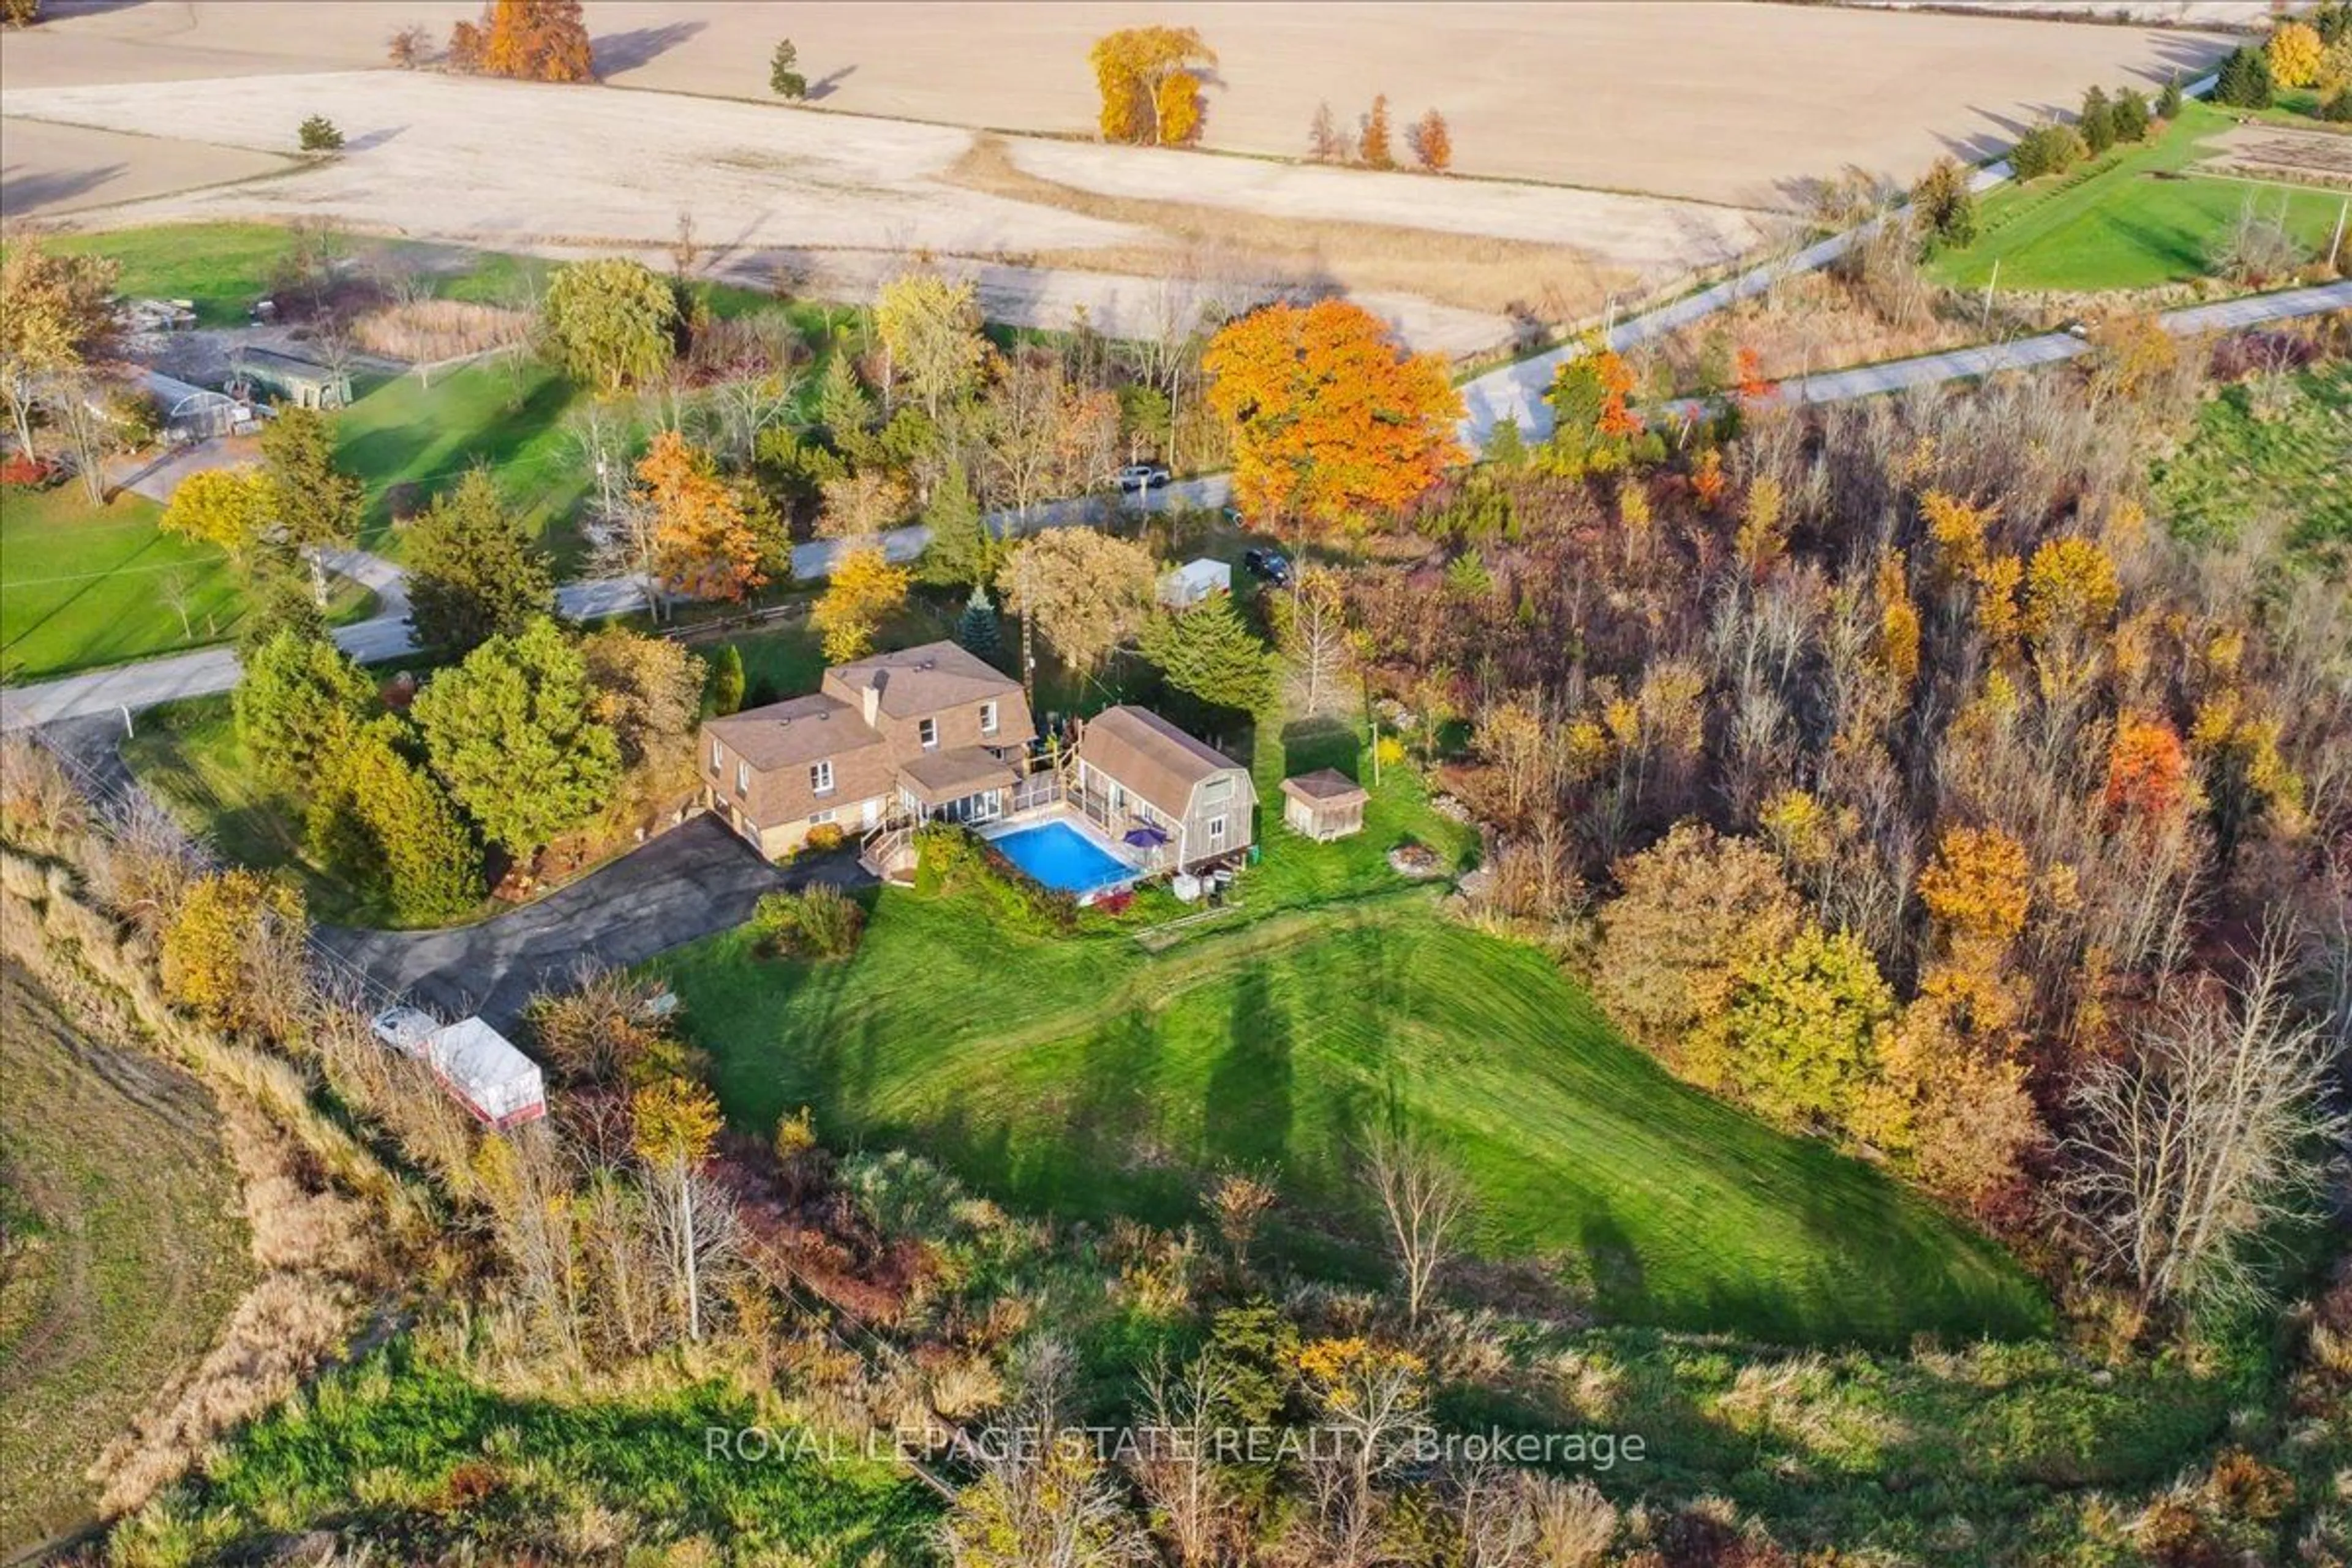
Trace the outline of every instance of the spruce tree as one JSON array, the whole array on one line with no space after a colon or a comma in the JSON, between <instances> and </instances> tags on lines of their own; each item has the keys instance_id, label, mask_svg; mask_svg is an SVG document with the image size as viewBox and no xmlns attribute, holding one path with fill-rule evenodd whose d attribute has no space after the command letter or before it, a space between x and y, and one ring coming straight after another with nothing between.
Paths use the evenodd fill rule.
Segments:
<instances>
[{"instance_id":1,"label":"spruce tree","mask_svg":"<svg viewBox=\"0 0 2352 1568\"><path fill-rule=\"evenodd\" d=\"M1185 610L1156 616L1147 624L1139 640L1144 656L1160 668L1170 686L1212 707L1254 713L1272 699L1274 668L1268 648L1238 614L1230 596L1220 595Z\"/></svg>"},{"instance_id":2,"label":"spruce tree","mask_svg":"<svg viewBox=\"0 0 2352 1568\"><path fill-rule=\"evenodd\" d=\"M2168 79L2157 101L2156 111L2158 117L2168 121L2176 119L2180 113L2184 97L2177 74Z\"/></svg>"},{"instance_id":3,"label":"spruce tree","mask_svg":"<svg viewBox=\"0 0 2352 1568\"><path fill-rule=\"evenodd\" d=\"M740 649L732 643L723 644L711 662L709 698L709 710L716 716L728 716L740 711L743 704L746 687L746 674Z\"/></svg>"},{"instance_id":4,"label":"spruce tree","mask_svg":"<svg viewBox=\"0 0 2352 1568\"><path fill-rule=\"evenodd\" d=\"M984 661L994 664L1002 658L1003 643L998 615L983 586L976 584L972 588L956 630L956 640L965 649Z\"/></svg>"},{"instance_id":5,"label":"spruce tree","mask_svg":"<svg viewBox=\"0 0 2352 1568\"><path fill-rule=\"evenodd\" d=\"M924 582L943 585L977 585L993 578L1002 548L982 518L961 464L950 463L923 510L923 519L932 533L919 567Z\"/></svg>"}]
</instances>

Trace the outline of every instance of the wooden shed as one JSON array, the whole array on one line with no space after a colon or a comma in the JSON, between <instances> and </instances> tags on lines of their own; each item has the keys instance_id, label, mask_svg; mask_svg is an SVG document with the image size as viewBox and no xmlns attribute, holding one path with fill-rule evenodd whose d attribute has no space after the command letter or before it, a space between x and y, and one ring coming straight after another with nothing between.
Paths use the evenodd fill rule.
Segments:
<instances>
[{"instance_id":1,"label":"wooden shed","mask_svg":"<svg viewBox=\"0 0 2352 1568\"><path fill-rule=\"evenodd\" d=\"M1285 798L1284 820L1289 828L1319 842L1351 836L1361 830L1369 793L1360 784L1336 770L1322 769L1284 780L1280 787Z\"/></svg>"}]
</instances>

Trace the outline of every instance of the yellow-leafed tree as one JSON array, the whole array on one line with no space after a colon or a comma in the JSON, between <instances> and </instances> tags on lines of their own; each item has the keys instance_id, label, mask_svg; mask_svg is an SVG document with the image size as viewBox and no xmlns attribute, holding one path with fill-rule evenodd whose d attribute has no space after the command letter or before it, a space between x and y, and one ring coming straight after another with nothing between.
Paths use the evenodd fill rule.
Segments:
<instances>
[{"instance_id":1,"label":"yellow-leafed tree","mask_svg":"<svg viewBox=\"0 0 2352 1568\"><path fill-rule=\"evenodd\" d=\"M1187 145L1199 138L1205 114L1199 73L1219 63L1196 29L1154 26L1118 30L1099 39L1090 53L1100 96L1098 129L1106 141L1149 146Z\"/></svg>"},{"instance_id":2,"label":"yellow-leafed tree","mask_svg":"<svg viewBox=\"0 0 2352 1568\"><path fill-rule=\"evenodd\" d=\"M811 612L811 624L819 633L827 662L838 664L854 660L872 651L875 635L883 621L904 605L912 579L907 569L891 565L880 547L850 550L835 566L826 591Z\"/></svg>"},{"instance_id":3,"label":"yellow-leafed tree","mask_svg":"<svg viewBox=\"0 0 2352 1568\"><path fill-rule=\"evenodd\" d=\"M734 490L716 475L707 456L692 447L675 430L658 435L637 469L655 515L653 561L655 572L667 589L698 598L740 601L766 580L759 566L760 545Z\"/></svg>"}]
</instances>

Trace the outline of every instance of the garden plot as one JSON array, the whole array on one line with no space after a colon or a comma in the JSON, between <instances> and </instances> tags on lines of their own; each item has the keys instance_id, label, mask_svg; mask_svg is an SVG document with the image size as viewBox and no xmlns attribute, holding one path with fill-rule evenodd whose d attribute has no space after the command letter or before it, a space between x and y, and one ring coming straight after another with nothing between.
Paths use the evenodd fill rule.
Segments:
<instances>
[{"instance_id":1,"label":"garden plot","mask_svg":"<svg viewBox=\"0 0 2352 1568\"><path fill-rule=\"evenodd\" d=\"M2336 132L2307 131L2269 124L2246 124L2209 140L2210 155L2198 166L2202 172L2261 179L2284 180L2352 189L2352 135Z\"/></svg>"}]
</instances>

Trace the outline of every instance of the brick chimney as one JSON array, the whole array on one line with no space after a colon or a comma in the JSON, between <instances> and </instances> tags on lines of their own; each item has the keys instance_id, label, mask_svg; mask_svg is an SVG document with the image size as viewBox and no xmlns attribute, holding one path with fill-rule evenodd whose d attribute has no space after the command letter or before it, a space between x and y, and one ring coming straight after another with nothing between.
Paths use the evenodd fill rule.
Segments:
<instances>
[{"instance_id":1,"label":"brick chimney","mask_svg":"<svg viewBox=\"0 0 2352 1568\"><path fill-rule=\"evenodd\" d=\"M883 686L887 679L887 670L874 670L861 693L862 717L867 727L878 730L878 707Z\"/></svg>"}]
</instances>

